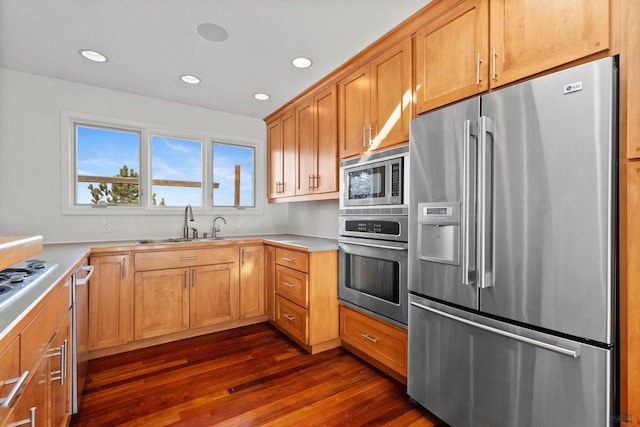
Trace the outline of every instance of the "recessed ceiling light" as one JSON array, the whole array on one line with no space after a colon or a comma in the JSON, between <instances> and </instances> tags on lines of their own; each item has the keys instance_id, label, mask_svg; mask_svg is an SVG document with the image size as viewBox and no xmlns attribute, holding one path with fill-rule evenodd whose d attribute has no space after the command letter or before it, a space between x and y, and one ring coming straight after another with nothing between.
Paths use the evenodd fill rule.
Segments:
<instances>
[{"instance_id":1,"label":"recessed ceiling light","mask_svg":"<svg viewBox=\"0 0 640 427\"><path fill-rule=\"evenodd\" d=\"M107 61L107 57L99 52L91 50L83 49L78 52L83 56L83 57L89 60L102 63Z\"/></svg>"},{"instance_id":2,"label":"recessed ceiling light","mask_svg":"<svg viewBox=\"0 0 640 427\"><path fill-rule=\"evenodd\" d=\"M257 93L253 95L256 100L264 101L270 99L270 95L263 93Z\"/></svg>"},{"instance_id":3,"label":"recessed ceiling light","mask_svg":"<svg viewBox=\"0 0 640 427\"><path fill-rule=\"evenodd\" d=\"M196 76L190 75L181 75L181 77L180 77L183 82L190 84L199 84L201 81L201 79Z\"/></svg>"},{"instance_id":4,"label":"recessed ceiling light","mask_svg":"<svg viewBox=\"0 0 640 427\"><path fill-rule=\"evenodd\" d=\"M216 24L210 23L204 23L197 26L197 31L200 36L207 40L215 42L220 42L226 40L229 36L227 30L220 26Z\"/></svg>"},{"instance_id":5,"label":"recessed ceiling light","mask_svg":"<svg viewBox=\"0 0 640 427\"><path fill-rule=\"evenodd\" d=\"M294 67L303 69L306 68L310 67L312 65L312 61L308 58L304 57L298 57L293 59L292 59L291 63Z\"/></svg>"}]
</instances>

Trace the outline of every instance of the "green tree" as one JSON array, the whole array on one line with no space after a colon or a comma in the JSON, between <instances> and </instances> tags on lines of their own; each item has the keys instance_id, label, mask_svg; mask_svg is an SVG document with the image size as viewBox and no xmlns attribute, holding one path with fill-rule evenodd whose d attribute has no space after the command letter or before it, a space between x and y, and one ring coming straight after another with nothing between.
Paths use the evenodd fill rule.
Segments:
<instances>
[{"instance_id":1,"label":"green tree","mask_svg":"<svg viewBox=\"0 0 640 427\"><path fill-rule=\"evenodd\" d=\"M89 184L88 188L90 191L93 204L114 204L119 205L138 204L139 198L139 186L136 179L136 183L114 183L110 184L104 183L100 183L96 186ZM129 169L127 165L123 165L115 177L132 178L138 178L139 174L132 169ZM157 206L156 193L152 193L152 204ZM165 201L163 197L160 202L161 207L165 205Z\"/></svg>"}]
</instances>

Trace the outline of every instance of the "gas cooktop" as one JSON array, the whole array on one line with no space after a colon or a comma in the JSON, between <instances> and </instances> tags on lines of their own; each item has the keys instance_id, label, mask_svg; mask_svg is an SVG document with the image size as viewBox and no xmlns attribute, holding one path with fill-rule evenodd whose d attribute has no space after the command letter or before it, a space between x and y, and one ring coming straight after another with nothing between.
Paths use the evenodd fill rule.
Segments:
<instances>
[{"instance_id":1,"label":"gas cooktop","mask_svg":"<svg viewBox=\"0 0 640 427\"><path fill-rule=\"evenodd\" d=\"M32 286L44 278L50 272L56 268L58 264L47 264L44 260L31 259L24 262L24 266L20 265L0 270L0 309L6 306L13 300L23 291Z\"/></svg>"}]
</instances>

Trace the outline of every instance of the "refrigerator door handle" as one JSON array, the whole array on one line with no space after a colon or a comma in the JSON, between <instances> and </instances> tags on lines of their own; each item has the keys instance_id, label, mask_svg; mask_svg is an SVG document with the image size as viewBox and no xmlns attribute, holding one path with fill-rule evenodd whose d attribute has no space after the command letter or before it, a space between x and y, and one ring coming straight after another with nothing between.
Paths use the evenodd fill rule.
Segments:
<instances>
[{"instance_id":1,"label":"refrigerator door handle","mask_svg":"<svg viewBox=\"0 0 640 427\"><path fill-rule=\"evenodd\" d=\"M492 162L493 154L492 152L493 122L491 118L482 115L479 120L479 137L478 188L478 236L479 242L477 266L478 272L477 282L479 288L488 288L494 286L492 271L492 201L493 197L492 192L492 185L493 167Z\"/></svg>"},{"instance_id":2,"label":"refrigerator door handle","mask_svg":"<svg viewBox=\"0 0 640 427\"><path fill-rule=\"evenodd\" d=\"M475 217L473 217L475 210L476 178L475 174L477 161L476 156L476 143L472 143L471 138L477 138L477 130L471 120L464 120L463 145L463 157L462 206L461 219L463 244L461 265L462 271L462 284L468 286L475 285L476 281L475 248Z\"/></svg>"},{"instance_id":3,"label":"refrigerator door handle","mask_svg":"<svg viewBox=\"0 0 640 427\"><path fill-rule=\"evenodd\" d=\"M578 358L580 355L580 349L573 349L567 348L537 340L506 331L459 317L424 305L416 302L412 300L411 305L416 307L450 319L459 322L493 333L512 339L539 347L548 350L567 356L574 358Z\"/></svg>"}]
</instances>

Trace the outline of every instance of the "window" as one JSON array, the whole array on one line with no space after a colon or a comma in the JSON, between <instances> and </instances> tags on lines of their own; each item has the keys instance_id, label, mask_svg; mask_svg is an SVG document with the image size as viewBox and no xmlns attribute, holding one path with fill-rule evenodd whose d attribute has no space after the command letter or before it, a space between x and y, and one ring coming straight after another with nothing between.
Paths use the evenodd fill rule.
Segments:
<instances>
[{"instance_id":1,"label":"window","mask_svg":"<svg viewBox=\"0 0 640 427\"><path fill-rule=\"evenodd\" d=\"M215 209L219 211L242 209L250 209L247 213L261 213L264 201L256 196L256 177L265 172L258 158L263 159L265 153L257 148L264 144L257 141L234 141L213 136L189 134L182 131L158 130L152 126L142 124L107 122L93 117L76 114L63 113L63 132L62 157L63 179L63 214L150 214L181 210L188 204L195 209ZM264 183L259 181L258 190L265 192Z\"/></svg>"},{"instance_id":2,"label":"window","mask_svg":"<svg viewBox=\"0 0 640 427\"><path fill-rule=\"evenodd\" d=\"M76 124L75 129L76 151L76 180L75 203L79 205L133 205L140 206L139 194L140 190L140 146L141 136L139 132L106 128Z\"/></svg>"},{"instance_id":3,"label":"window","mask_svg":"<svg viewBox=\"0 0 640 427\"><path fill-rule=\"evenodd\" d=\"M255 207L254 195L255 177L254 178L255 149L252 147L241 146L214 142L212 145L213 168L213 206Z\"/></svg>"},{"instance_id":4,"label":"window","mask_svg":"<svg viewBox=\"0 0 640 427\"><path fill-rule=\"evenodd\" d=\"M153 136L151 144L152 166L152 206L185 206L189 204L193 206L202 206L203 201L202 188L202 143L195 141L157 136Z\"/></svg>"}]
</instances>

